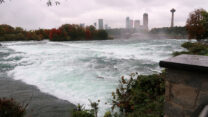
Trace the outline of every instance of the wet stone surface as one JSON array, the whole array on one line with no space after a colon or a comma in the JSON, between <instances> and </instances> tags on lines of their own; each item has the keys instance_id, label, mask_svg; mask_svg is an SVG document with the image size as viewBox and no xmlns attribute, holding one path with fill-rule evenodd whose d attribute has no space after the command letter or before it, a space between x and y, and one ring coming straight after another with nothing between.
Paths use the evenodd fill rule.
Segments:
<instances>
[{"instance_id":1,"label":"wet stone surface","mask_svg":"<svg viewBox=\"0 0 208 117\"><path fill-rule=\"evenodd\" d=\"M181 55L168 59L161 61L160 64L161 67L170 68L174 68L186 70L197 71L203 72L207 72L208 70L208 56L191 55Z\"/></svg>"}]
</instances>

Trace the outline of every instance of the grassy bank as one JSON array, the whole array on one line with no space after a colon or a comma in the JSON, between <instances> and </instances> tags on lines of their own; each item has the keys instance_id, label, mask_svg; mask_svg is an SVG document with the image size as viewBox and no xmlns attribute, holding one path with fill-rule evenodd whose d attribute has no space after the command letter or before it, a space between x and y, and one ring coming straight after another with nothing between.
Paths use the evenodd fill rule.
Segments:
<instances>
[{"instance_id":1,"label":"grassy bank","mask_svg":"<svg viewBox=\"0 0 208 117\"><path fill-rule=\"evenodd\" d=\"M195 43L189 42L187 42L181 45L181 46L185 48L186 49L188 50L186 51L179 52L175 52L174 51L173 56L181 55L182 54L186 54L199 55L203 55L208 56L208 44L196 42Z\"/></svg>"}]
</instances>

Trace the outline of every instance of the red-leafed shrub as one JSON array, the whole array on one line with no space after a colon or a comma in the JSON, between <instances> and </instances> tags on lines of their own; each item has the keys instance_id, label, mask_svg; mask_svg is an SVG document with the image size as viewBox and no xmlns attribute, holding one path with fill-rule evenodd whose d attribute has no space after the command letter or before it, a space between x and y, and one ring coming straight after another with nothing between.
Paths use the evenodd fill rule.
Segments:
<instances>
[{"instance_id":1,"label":"red-leafed shrub","mask_svg":"<svg viewBox=\"0 0 208 117\"><path fill-rule=\"evenodd\" d=\"M23 117L25 115L26 111L26 109L27 105L24 106L24 107L19 104L12 99L7 99L3 98L1 99L0 100L0 117Z\"/></svg>"},{"instance_id":2,"label":"red-leafed shrub","mask_svg":"<svg viewBox=\"0 0 208 117\"><path fill-rule=\"evenodd\" d=\"M92 34L91 34L90 30L86 30L85 33L86 39L91 39L92 38Z\"/></svg>"}]
</instances>

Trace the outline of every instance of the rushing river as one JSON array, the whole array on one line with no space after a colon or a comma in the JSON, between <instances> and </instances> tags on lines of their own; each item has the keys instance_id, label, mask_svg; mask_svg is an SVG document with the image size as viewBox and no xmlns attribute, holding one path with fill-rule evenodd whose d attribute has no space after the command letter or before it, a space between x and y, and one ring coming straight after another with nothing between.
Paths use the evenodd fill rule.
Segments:
<instances>
[{"instance_id":1,"label":"rushing river","mask_svg":"<svg viewBox=\"0 0 208 117\"><path fill-rule=\"evenodd\" d=\"M89 99L93 101L101 100L100 107L100 113L103 114L105 110L109 108L110 106L111 93L116 89L121 76L126 76L127 78L129 74L137 72L140 74L150 74L162 71L158 64L159 61L170 57L173 51L180 51L184 49L179 46L186 40L109 40L107 41L91 41L69 42L55 42L43 41L37 42L33 41L27 42L5 42L1 44L5 47L0 49L0 72L9 70L8 75L17 80L21 80L26 83L37 86L42 92L46 92L59 98L67 100L75 104L82 104L89 105Z\"/></svg>"}]
</instances>

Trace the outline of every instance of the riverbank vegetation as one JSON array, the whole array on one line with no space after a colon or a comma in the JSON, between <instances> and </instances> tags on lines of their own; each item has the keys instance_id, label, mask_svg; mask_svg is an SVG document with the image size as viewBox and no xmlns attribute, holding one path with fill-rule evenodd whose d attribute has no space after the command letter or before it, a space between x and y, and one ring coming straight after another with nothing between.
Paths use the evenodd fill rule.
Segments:
<instances>
[{"instance_id":1,"label":"riverbank vegetation","mask_svg":"<svg viewBox=\"0 0 208 117\"><path fill-rule=\"evenodd\" d=\"M115 92L112 93L112 104L111 111L105 113L104 117L163 117L164 93L165 94L164 73L160 73L162 74L157 74L146 76L142 75L132 74L130 79L128 80L123 77L121 79L118 87ZM80 106L76 106L78 111L74 111L73 113L74 117L96 117L96 114L92 111L88 111L84 109L80 109ZM91 102L92 110L95 110L95 107L93 107ZM115 109L119 110L120 111L115 111ZM133 77L137 77L134 80ZM87 116L90 114L92 116Z\"/></svg>"},{"instance_id":2,"label":"riverbank vegetation","mask_svg":"<svg viewBox=\"0 0 208 117\"><path fill-rule=\"evenodd\" d=\"M188 32L189 39L197 39L195 40L200 41L208 38L208 12L206 10L202 9L198 9L190 13L188 20L187 18L186 28Z\"/></svg>"},{"instance_id":3,"label":"riverbank vegetation","mask_svg":"<svg viewBox=\"0 0 208 117\"><path fill-rule=\"evenodd\" d=\"M168 27L158 28L154 28L149 31L149 34L154 36L156 38L163 38L161 37L165 38L180 39L187 39L188 35L187 37L188 34L187 33L186 27L179 27L181 26L177 27L177 26L175 27Z\"/></svg>"},{"instance_id":4,"label":"riverbank vegetation","mask_svg":"<svg viewBox=\"0 0 208 117\"><path fill-rule=\"evenodd\" d=\"M164 97L165 89L163 73L161 74L156 74L147 76L141 75L137 76L136 80L132 78L129 80L125 80L122 76L122 79L119 86L116 90L116 92L112 94L113 96L113 104L112 109L116 108L115 107L119 108L121 114L126 116L127 117L134 117L140 115L138 116L145 117L162 117L163 115L163 111Z\"/></svg>"},{"instance_id":5,"label":"riverbank vegetation","mask_svg":"<svg viewBox=\"0 0 208 117\"><path fill-rule=\"evenodd\" d=\"M196 42L187 42L181 45L184 48L188 50L186 51L178 52L174 52L173 55L176 56L182 54L202 55L208 56L208 23L208 12L206 10L202 9L198 9L190 13L189 18L187 20L186 27L188 34L189 39L195 39L198 41Z\"/></svg>"},{"instance_id":6,"label":"riverbank vegetation","mask_svg":"<svg viewBox=\"0 0 208 117\"><path fill-rule=\"evenodd\" d=\"M175 52L174 51L173 56L175 56L183 54L199 55L203 55L208 56L208 44L204 43L197 42L193 43L191 42L187 42L181 45L181 46L186 49L188 50L186 51L179 52Z\"/></svg>"},{"instance_id":7,"label":"riverbank vegetation","mask_svg":"<svg viewBox=\"0 0 208 117\"><path fill-rule=\"evenodd\" d=\"M82 27L78 25L65 24L63 25L56 29L57 28L49 29L43 29L27 31L20 27L17 27L15 28L11 26L7 25L0 25L0 41L29 41L31 40L40 41L44 39L47 39L51 41L68 41L87 40L103 40L108 39L108 33L104 30L96 30L96 28L94 26Z\"/></svg>"}]
</instances>

